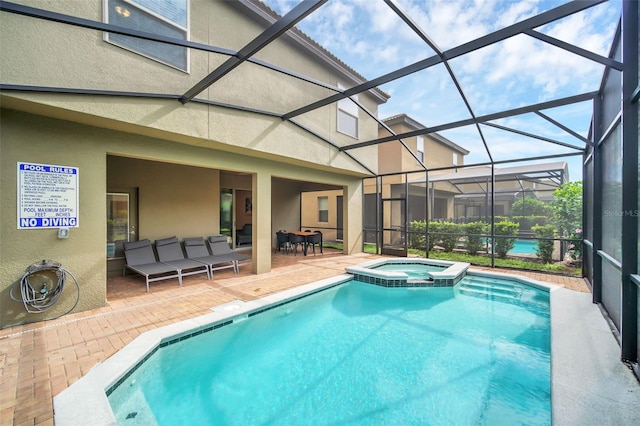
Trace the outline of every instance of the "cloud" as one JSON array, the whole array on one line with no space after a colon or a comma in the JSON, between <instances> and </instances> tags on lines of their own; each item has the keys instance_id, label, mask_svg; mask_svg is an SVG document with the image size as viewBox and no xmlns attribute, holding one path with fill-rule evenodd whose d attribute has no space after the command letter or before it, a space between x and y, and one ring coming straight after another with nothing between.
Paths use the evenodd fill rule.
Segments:
<instances>
[{"instance_id":1,"label":"cloud","mask_svg":"<svg viewBox=\"0 0 640 426\"><path fill-rule=\"evenodd\" d=\"M518 35L449 61L451 66L477 116L598 89L603 69L601 65L526 35ZM435 54L383 1L363 0L330 0L300 24L301 29L346 63L368 78L378 77L403 66ZM399 5L442 50L450 49L563 4L565 0L396 0ZM391 99L379 108L381 117L404 112L426 125L436 125L468 118L469 114L449 76L439 65L380 87L391 95ZM613 0L535 29L548 35L602 55L607 55L620 11L620 0ZM518 144L514 151L514 135L507 132L488 132L491 136L489 143L496 156L520 157L568 149L544 142ZM580 145L576 139L565 135L563 131L542 119L532 120L528 117L515 117L504 121L525 131L536 132ZM588 128L590 108L577 108L576 113L567 113L571 106L548 113L564 124L584 134ZM484 148L474 127L451 131L452 140L482 156ZM267 0L267 4L292 5L290 0Z\"/></svg>"},{"instance_id":2,"label":"cloud","mask_svg":"<svg viewBox=\"0 0 640 426\"><path fill-rule=\"evenodd\" d=\"M334 26L339 32L342 32L349 27L351 22L353 21L355 4L350 2L332 1L325 6L327 15L331 19Z\"/></svg>"}]
</instances>

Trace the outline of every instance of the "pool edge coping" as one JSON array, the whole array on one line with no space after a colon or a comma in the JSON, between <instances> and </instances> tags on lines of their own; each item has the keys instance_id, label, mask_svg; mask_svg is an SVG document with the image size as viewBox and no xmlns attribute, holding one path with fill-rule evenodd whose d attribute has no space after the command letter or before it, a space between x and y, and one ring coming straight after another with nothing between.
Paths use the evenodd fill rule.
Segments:
<instances>
[{"instance_id":1,"label":"pool edge coping","mask_svg":"<svg viewBox=\"0 0 640 426\"><path fill-rule=\"evenodd\" d=\"M107 391L129 373L131 369L160 347L163 342L176 339L202 329L239 318L244 318L267 307L288 302L340 284L353 279L353 275L347 273L295 287L248 302L237 300L215 307L220 308L227 305L238 305L237 309L226 311L222 309L144 332L107 359L97 364L85 375L53 398L54 423L58 426L83 424L87 412L91 412L92 422L95 426L118 426L117 421L108 400ZM528 278L510 274L466 269L466 273L472 275L508 279L550 292L550 314L551 316L553 293L561 287ZM551 372L552 420L553 418L553 367ZM551 355L553 355L553 320L551 322ZM83 400L83 409L78 411L77 400ZM372 262L365 262L356 266L366 265Z\"/></svg>"},{"instance_id":2,"label":"pool edge coping","mask_svg":"<svg viewBox=\"0 0 640 426\"><path fill-rule=\"evenodd\" d=\"M83 424L86 419L86 413L91 413L93 426L118 426L117 421L108 400L107 391L130 372L132 368L158 349L163 342L175 340L205 328L246 317L265 308L288 302L343 283L354 278L347 273L295 287L248 302L237 300L221 306L237 304L239 309L229 310L215 310L209 313L144 332L104 361L98 363L84 376L53 397L54 423L58 426ZM83 402L81 411L77 408L79 399Z\"/></svg>"}]
</instances>

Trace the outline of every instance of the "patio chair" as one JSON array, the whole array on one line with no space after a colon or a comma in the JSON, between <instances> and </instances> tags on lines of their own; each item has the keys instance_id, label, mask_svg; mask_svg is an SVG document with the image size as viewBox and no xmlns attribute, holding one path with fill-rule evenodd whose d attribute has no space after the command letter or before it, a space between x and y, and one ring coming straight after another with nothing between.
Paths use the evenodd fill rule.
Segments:
<instances>
[{"instance_id":1,"label":"patio chair","mask_svg":"<svg viewBox=\"0 0 640 426\"><path fill-rule=\"evenodd\" d=\"M156 281L175 278L178 278L179 285L182 285L182 277L180 269L174 266L157 261L150 242L148 239L138 241L124 242L123 247L126 262L123 268L123 277L126 273L126 270L129 269L145 277L146 285L146 291L149 292L149 283Z\"/></svg>"},{"instance_id":2,"label":"patio chair","mask_svg":"<svg viewBox=\"0 0 640 426\"><path fill-rule=\"evenodd\" d=\"M201 236L196 238L185 238L183 241L185 251L188 258L206 264L209 268L211 276L213 278L213 271L231 268L233 269L234 273L237 273L237 262L227 256L214 256L210 254L205 242Z\"/></svg>"},{"instance_id":3,"label":"patio chair","mask_svg":"<svg viewBox=\"0 0 640 426\"><path fill-rule=\"evenodd\" d=\"M297 255L298 244L302 246L303 253L306 253L305 248L306 240L304 236L295 234L293 233L289 233L288 235L290 244L294 253L294 256Z\"/></svg>"},{"instance_id":4,"label":"patio chair","mask_svg":"<svg viewBox=\"0 0 640 426\"><path fill-rule=\"evenodd\" d=\"M290 247L289 239L289 235L286 233L282 231L278 231L277 233L276 231L277 240L277 244L276 251L280 252L283 248L285 252L287 255Z\"/></svg>"},{"instance_id":5,"label":"patio chair","mask_svg":"<svg viewBox=\"0 0 640 426\"><path fill-rule=\"evenodd\" d=\"M252 224L244 224L242 228L236 231L236 245L238 246L244 244L252 244Z\"/></svg>"},{"instance_id":6,"label":"patio chair","mask_svg":"<svg viewBox=\"0 0 640 426\"><path fill-rule=\"evenodd\" d=\"M211 277L208 265L202 263L197 261L185 258L185 257L178 239L174 236L169 238L160 239L155 241L156 250L158 254L159 261L179 268L182 276L194 275L203 273L207 274L208 279L211 279Z\"/></svg>"},{"instance_id":7,"label":"patio chair","mask_svg":"<svg viewBox=\"0 0 640 426\"><path fill-rule=\"evenodd\" d=\"M314 231L316 232L312 235L307 237L306 239L307 245L311 245L312 247L313 252L314 256L316 254L315 249L316 245L318 245L320 249L320 253L323 254L322 241L322 233L319 231Z\"/></svg>"},{"instance_id":8,"label":"patio chair","mask_svg":"<svg viewBox=\"0 0 640 426\"><path fill-rule=\"evenodd\" d=\"M227 240L227 236L223 235L219 235L215 236L209 236L207 240L211 251L211 254L215 256L227 256L231 259L236 261L236 271L239 272L239 267L244 265L251 264L251 256L236 252L231 249Z\"/></svg>"}]
</instances>

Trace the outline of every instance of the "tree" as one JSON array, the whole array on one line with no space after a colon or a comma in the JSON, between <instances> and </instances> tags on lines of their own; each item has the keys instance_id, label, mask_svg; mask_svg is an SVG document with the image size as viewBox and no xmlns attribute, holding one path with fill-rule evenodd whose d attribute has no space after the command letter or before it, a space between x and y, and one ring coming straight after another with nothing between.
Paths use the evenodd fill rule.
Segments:
<instances>
[{"instance_id":1,"label":"tree","mask_svg":"<svg viewBox=\"0 0 640 426\"><path fill-rule=\"evenodd\" d=\"M576 182L568 182L563 184L553 192L553 199L551 203L554 224L556 225L561 236L574 240L569 245L569 255L574 259L581 257L582 239L582 181Z\"/></svg>"},{"instance_id":2,"label":"tree","mask_svg":"<svg viewBox=\"0 0 640 426\"><path fill-rule=\"evenodd\" d=\"M541 201L534 197L528 195L523 198L518 198L513 204L511 208L511 216L549 216L549 208L547 204Z\"/></svg>"},{"instance_id":3,"label":"tree","mask_svg":"<svg viewBox=\"0 0 640 426\"><path fill-rule=\"evenodd\" d=\"M573 229L577 228L582 229L582 181L575 182L566 182L553 192L553 198L551 205L553 220L560 232L568 232Z\"/></svg>"}]
</instances>

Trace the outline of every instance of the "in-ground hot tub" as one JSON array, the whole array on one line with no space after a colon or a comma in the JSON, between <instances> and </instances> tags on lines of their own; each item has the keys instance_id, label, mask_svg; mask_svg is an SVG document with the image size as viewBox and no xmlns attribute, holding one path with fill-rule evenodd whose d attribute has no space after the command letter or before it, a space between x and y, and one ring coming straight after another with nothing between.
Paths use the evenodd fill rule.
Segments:
<instances>
[{"instance_id":1,"label":"in-ground hot tub","mask_svg":"<svg viewBox=\"0 0 640 426\"><path fill-rule=\"evenodd\" d=\"M468 263L419 258L406 258L380 259L345 268L347 272L353 275L355 279L377 285L388 287L451 287L458 283L465 275L470 264Z\"/></svg>"}]
</instances>

